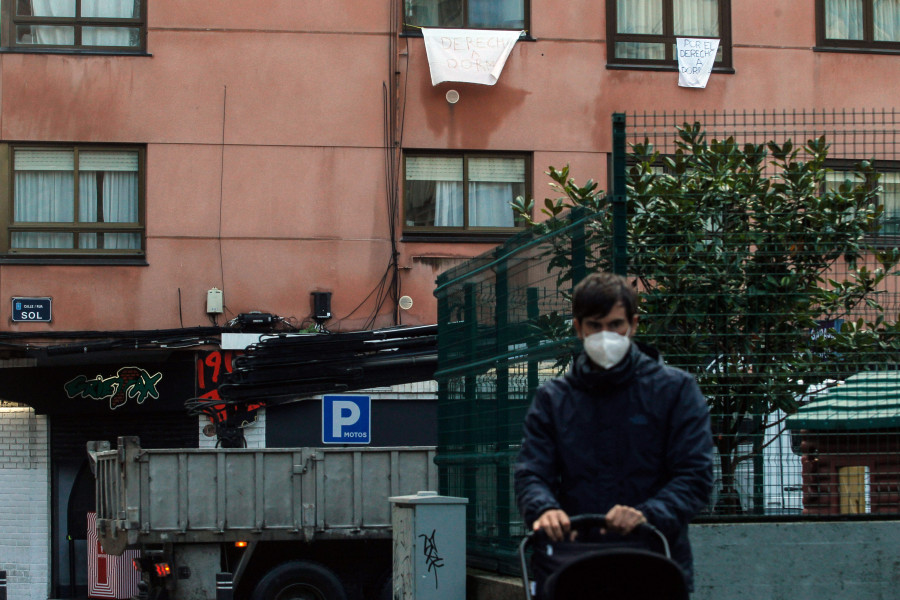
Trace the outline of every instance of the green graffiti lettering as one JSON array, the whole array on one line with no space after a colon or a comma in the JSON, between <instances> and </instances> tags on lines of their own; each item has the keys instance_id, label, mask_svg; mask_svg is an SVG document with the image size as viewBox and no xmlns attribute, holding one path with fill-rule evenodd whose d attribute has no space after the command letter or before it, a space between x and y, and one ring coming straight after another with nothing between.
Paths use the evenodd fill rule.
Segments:
<instances>
[{"instance_id":1,"label":"green graffiti lettering","mask_svg":"<svg viewBox=\"0 0 900 600\"><path fill-rule=\"evenodd\" d=\"M138 403L142 404L148 397L156 399L160 396L156 386L162 379L162 373L158 373L151 375L142 369L138 377L138 381L131 384L126 393L129 398L135 398Z\"/></svg>"},{"instance_id":2,"label":"green graffiti lettering","mask_svg":"<svg viewBox=\"0 0 900 600\"><path fill-rule=\"evenodd\" d=\"M159 393L157 386L164 375L160 372L152 375L143 369L135 367L124 367L119 369L115 377L103 378L101 374L90 380L85 375L79 375L64 384L64 391L70 399L81 397L96 400L109 399L111 409L115 409L125 404L129 398L134 398L138 404L142 404L147 398L159 399Z\"/></svg>"},{"instance_id":3,"label":"green graffiti lettering","mask_svg":"<svg viewBox=\"0 0 900 600\"><path fill-rule=\"evenodd\" d=\"M89 381L85 375L80 375L65 384L65 390L68 397L71 398L82 397L96 400L100 400L115 394L121 382L120 378L116 376L104 379L99 375Z\"/></svg>"}]
</instances>

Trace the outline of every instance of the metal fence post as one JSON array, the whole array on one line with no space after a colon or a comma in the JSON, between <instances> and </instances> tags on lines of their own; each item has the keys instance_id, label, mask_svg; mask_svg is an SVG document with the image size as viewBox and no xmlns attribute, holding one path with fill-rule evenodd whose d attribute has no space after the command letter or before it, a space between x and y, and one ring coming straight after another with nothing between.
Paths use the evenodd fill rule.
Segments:
<instances>
[{"instance_id":1,"label":"metal fence post","mask_svg":"<svg viewBox=\"0 0 900 600\"><path fill-rule=\"evenodd\" d=\"M576 206L570 211L571 231L571 269L572 275L571 280L572 290L587 274L587 256L585 222L585 217L587 212L582 206Z\"/></svg>"},{"instance_id":2,"label":"metal fence post","mask_svg":"<svg viewBox=\"0 0 900 600\"><path fill-rule=\"evenodd\" d=\"M495 268L495 327L496 343L495 352L498 357L508 353L510 340L509 321L509 294L508 261L502 258ZM508 413L509 409L509 362L504 359L495 366L496 379L495 410L495 433L496 451L503 453L508 449L510 440ZM495 463L497 485L496 492L496 511L495 515L498 535L503 538L509 537L510 505L510 484L509 477L503 474L509 472L509 459L504 456ZM498 250L498 256L502 251Z\"/></svg>"},{"instance_id":3,"label":"metal fence post","mask_svg":"<svg viewBox=\"0 0 900 600\"><path fill-rule=\"evenodd\" d=\"M526 291L526 305L527 319L529 323L536 323L540 315L539 295L539 291L537 287L528 287ZM530 398L532 393L539 387L539 361L533 360L529 360L527 364L527 386L525 391L526 396ZM536 334L532 333L528 340L529 347L538 346L541 341Z\"/></svg>"},{"instance_id":4,"label":"metal fence post","mask_svg":"<svg viewBox=\"0 0 900 600\"><path fill-rule=\"evenodd\" d=\"M478 432L475 426L478 420L477 409L477 374L470 368L464 376L464 397L466 401L461 420L462 424L461 438L464 440L461 449L466 453L478 451ZM479 325L478 320L477 291L474 283L468 282L463 285L464 303L464 322L467 354L475 360L480 360L483 355L483 349L479 353ZM467 463L460 463L462 475L464 494L473 505L477 505L481 490L477 486L477 464ZM476 518L466 518L467 535L474 538L475 533Z\"/></svg>"},{"instance_id":5,"label":"metal fence post","mask_svg":"<svg viewBox=\"0 0 900 600\"><path fill-rule=\"evenodd\" d=\"M615 113L613 117L612 164L612 178L613 238L613 272L623 276L627 275L628 265L627 222L627 190L626 167L626 117L624 113Z\"/></svg>"},{"instance_id":6,"label":"metal fence post","mask_svg":"<svg viewBox=\"0 0 900 600\"><path fill-rule=\"evenodd\" d=\"M455 419L459 411L455 403L450 403L450 394L449 377L438 377L438 420L445 425L439 427L438 439L440 447L452 444L447 432L450 428L445 423L456 423ZM451 337L451 322L449 292L438 296L437 302L438 310L438 325L439 329L438 344L439 365L446 368L449 351L447 351ZM439 479L439 489L447 491L450 481L449 473L450 467L446 465L439 465L438 473Z\"/></svg>"}]
</instances>

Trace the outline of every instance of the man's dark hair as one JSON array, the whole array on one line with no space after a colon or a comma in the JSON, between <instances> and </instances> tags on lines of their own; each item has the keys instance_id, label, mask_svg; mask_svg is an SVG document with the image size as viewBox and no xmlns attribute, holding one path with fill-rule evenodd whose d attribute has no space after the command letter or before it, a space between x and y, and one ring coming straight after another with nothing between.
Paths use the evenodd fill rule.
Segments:
<instances>
[{"instance_id":1,"label":"man's dark hair","mask_svg":"<svg viewBox=\"0 0 900 600\"><path fill-rule=\"evenodd\" d=\"M624 277L610 273L599 272L590 274L577 284L573 292L573 299L572 303L573 317L579 321L587 317L605 317L617 303L621 302L625 310L627 318L630 322L636 313L638 300L636 290Z\"/></svg>"}]
</instances>

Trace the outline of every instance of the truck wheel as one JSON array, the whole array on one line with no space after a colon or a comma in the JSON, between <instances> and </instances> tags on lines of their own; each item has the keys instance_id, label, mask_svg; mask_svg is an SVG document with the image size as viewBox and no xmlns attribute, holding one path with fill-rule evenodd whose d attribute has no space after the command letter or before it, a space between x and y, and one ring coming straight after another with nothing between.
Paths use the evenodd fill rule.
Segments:
<instances>
[{"instance_id":1,"label":"truck wheel","mask_svg":"<svg viewBox=\"0 0 900 600\"><path fill-rule=\"evenodd\" d=\"M346 600L346 596L343 586L340 581L330 569L318 563L307 561L292 561L280 565L269 572L260 580L253 592L251 600Z\"/></svg>"}]
</instances>

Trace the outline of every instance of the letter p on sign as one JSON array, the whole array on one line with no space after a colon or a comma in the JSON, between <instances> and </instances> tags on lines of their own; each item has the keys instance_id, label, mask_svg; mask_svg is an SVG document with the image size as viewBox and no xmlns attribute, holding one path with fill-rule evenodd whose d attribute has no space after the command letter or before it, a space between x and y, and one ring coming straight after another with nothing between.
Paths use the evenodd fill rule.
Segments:
<instances>
[{"instance_id":1,"label":"letter p on sign","mask_svg":"<svg viewBox=\"0 0 900 600\"><path fill-rule=\"evenodd\" d=\"M370 444L371 420L371 404L369 396L357 396L327 395L323 397L322 412L322 441L326 444Z\"/></svg>"},{"instance_id":2,"label":"letter p on sign","mask_svg":"<svg viewBox=\"0 0 900 600\"><path fill-rule=\"evenodd\" d=\"M333 402L332 407L332 435L336 438L340 437L344 426L348 427L357 423L360 417L361 411L359 407L355 402L343 400L338 400Z\"/></svg>"}]
</instances>

